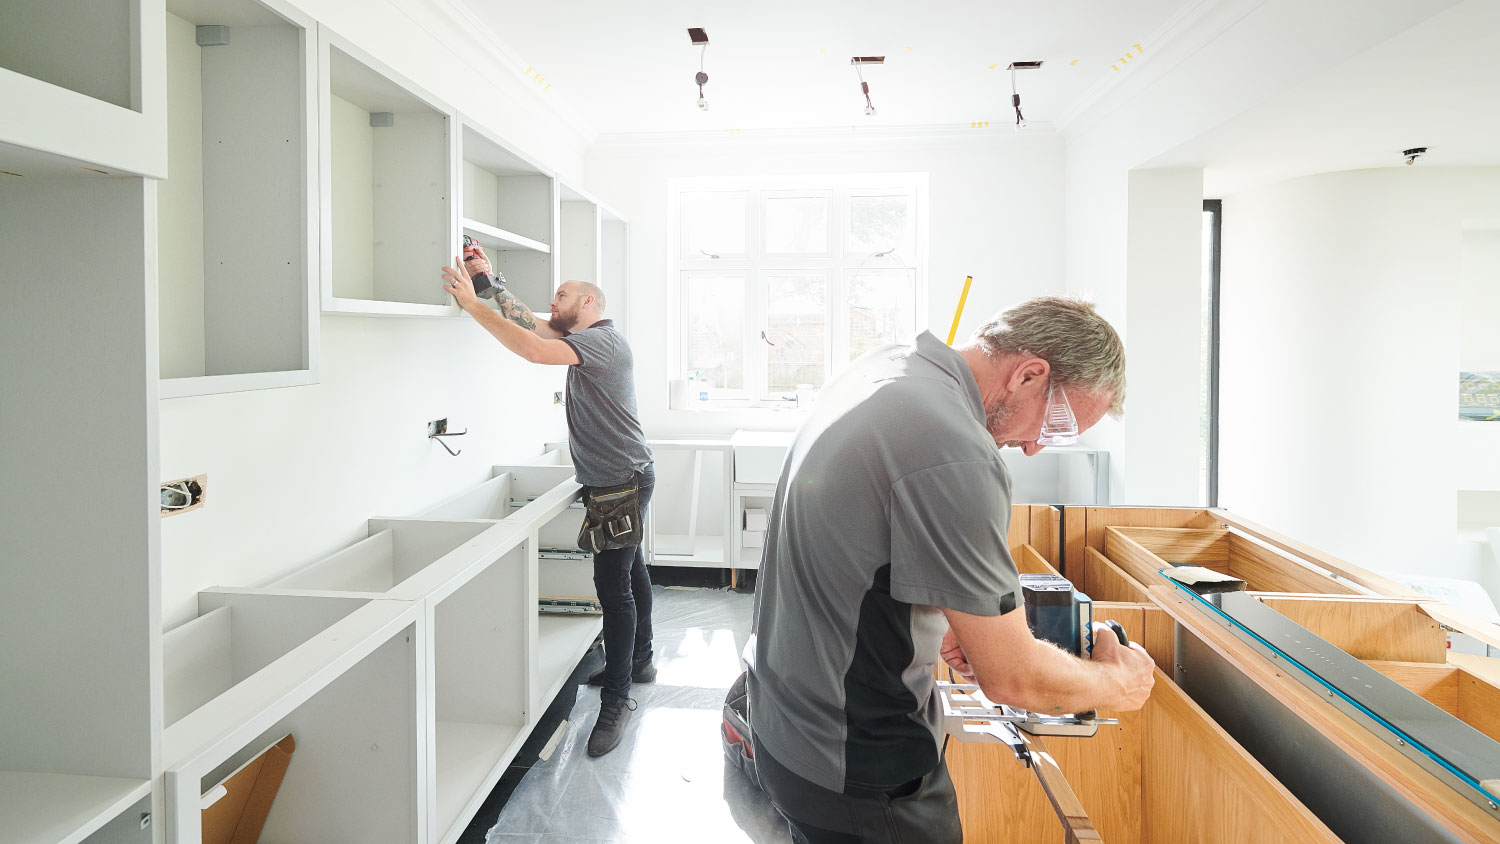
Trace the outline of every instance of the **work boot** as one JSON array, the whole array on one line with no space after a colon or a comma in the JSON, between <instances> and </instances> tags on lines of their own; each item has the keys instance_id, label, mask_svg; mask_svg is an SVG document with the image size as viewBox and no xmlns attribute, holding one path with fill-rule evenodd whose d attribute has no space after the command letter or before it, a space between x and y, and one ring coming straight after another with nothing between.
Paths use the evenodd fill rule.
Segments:
<instances>
[{"instance_id":1,"label":"work boot","mask_svg":"<svg viewBox=\"0 0 1500 844\"><path fill-rule=\"evenodd\" d=\"M631 677L632 683L642 684L654 682L658 673L651 661L640 663L633 666ZM599 687L604 686L606 667L601 667L589 675L586 683L590 686Z\"/></svg>"},{"instance_id":2,"label":"work boot","mask_svg":"<svg viewBox=\"0 0 1500 844\"><path fill-rule=\"evenodd\" d=\"M587 748L588 755L592 757L602 756L615 748L620 742L637 704L633 699L607 695L602 699L600 711L594 727L588 739Z\"/></svg>"}]
</instances>

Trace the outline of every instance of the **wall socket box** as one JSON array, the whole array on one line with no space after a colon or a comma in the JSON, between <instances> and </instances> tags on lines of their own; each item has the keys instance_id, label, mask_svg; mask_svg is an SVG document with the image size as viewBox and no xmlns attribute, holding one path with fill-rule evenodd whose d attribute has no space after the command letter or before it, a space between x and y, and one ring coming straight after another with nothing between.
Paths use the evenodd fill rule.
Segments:
<instances>
[{"instance_id":1,"label":"wall socket box","mask_svg":"<svg viewBox=\"0 0 1500 844\"><path fill-rule=\"evenodd\" d=\"M160 487L161 507L161 517L164 518L199 509L204 506L207 494L207 478L206 474L182 478L162 483Z\"/></svg>"},{"instance_id":2,"label":"wall socket box","mask_svg":"<svg viewBox=\"0 0 1500 844\"><path fill-rule=\"evenodd\" d=\"M447 418L441 418L429 422L427 428L429 437L437 436L447 433L448 422Z\"/></svg>"}]
</instances>

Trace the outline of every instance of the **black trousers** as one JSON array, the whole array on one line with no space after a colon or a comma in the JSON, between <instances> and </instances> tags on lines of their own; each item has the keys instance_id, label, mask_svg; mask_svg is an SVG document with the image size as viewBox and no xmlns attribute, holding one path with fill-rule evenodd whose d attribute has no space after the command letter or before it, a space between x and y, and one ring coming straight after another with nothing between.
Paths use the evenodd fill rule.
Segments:
<instances>
[{"instance_id":1,"label":"black trousers","mask_svg":"<svg viewBox=\"0 0 1500 844\"><path fill-rule=\"evenodd\" d=\"M597 552L594 556L594 582L603 613L603 635L606 661L603 694L627 698L631 687L631 674L635 665L650 662L653 656L651 611L652 607L651 585L641 545ZM644 472L637 473L641 513L644 520L654 487L654 468L648 466Z\"/></svg>"},{"instance_id":2,"label":"black trousers","mask_svg":"<svg viewBox=\"0 0 1500 844\"><path fill-rule=\"evenodd\" d=\"M961 844L962 836L955 791L944 760L924 776L883 793L845 794L826 789L788 771L759 745L755 748L759 783L787 822L796 844Z\"/></svg>"}]
</instances>

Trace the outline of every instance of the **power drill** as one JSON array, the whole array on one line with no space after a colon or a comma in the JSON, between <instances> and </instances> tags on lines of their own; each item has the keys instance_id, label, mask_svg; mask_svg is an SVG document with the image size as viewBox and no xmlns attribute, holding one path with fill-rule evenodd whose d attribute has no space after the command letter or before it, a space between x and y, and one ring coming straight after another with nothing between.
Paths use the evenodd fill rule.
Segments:
<instances>
[{"instance_id":1,"label":"power drill","mask_svg":"<svg viewBox=\"0 0 1500 844\"><path fill-rule=\"evenodd\" d=\"M1085 657L1092 650L1093 640L1092 630L1093 612L1092 601L1086 594L1077 591L1069 581L1059 575L1026 573L1019 576L1028 625L1038 639L1049 641L1076 656ZM1106 622L1122 645L1129 645L1122 626L1111 620ZM1086 610L1087 618L1082 617Z\"/></svg>"},{"instance_id":2,"label":"power drill","mask_svg":"<svg viewBox=\"0 0 1500 844\"><path fill-rule=\"evenodd\" d=\"M479 270L470 275L476 295L481 298L490 299L494 297L504 282L503 275ZM466 270L469 261L475 259L482 260L487 267L490 263L478 240L466 234L463 237L463 257Z\"/></svg>"}]
</instances>

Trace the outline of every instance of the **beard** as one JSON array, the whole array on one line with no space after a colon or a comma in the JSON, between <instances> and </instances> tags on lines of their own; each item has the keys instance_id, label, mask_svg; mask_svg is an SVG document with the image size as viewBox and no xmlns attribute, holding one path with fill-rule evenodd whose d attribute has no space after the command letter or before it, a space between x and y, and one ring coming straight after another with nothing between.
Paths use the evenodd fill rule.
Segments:
<instances>
[{"instance_id":1,"label":"beard","mask_svg":"<svg viewBox=\"0 0 1500 844\"><path fill-rule=\"evenodd\" d=\"M999 446L1021 446L1019 441L1000 442L1000 432L1010 425L1016 414L1016 410L1014 406L1003 399L998 399L986 408L986 428Z\"/></svg>"},{"instance_id":2,"label":"beard","mask_svg":"<svg viewBox=\"0 0 1500 844\"><path fill-rule=\"evenodd\" d=\"M550 318L548 324L550 328L561 334L570 334L576 326L580 318L579 308L575 307L571 313L567 314L559 312Z\"/></svg>"}]
</instances>

